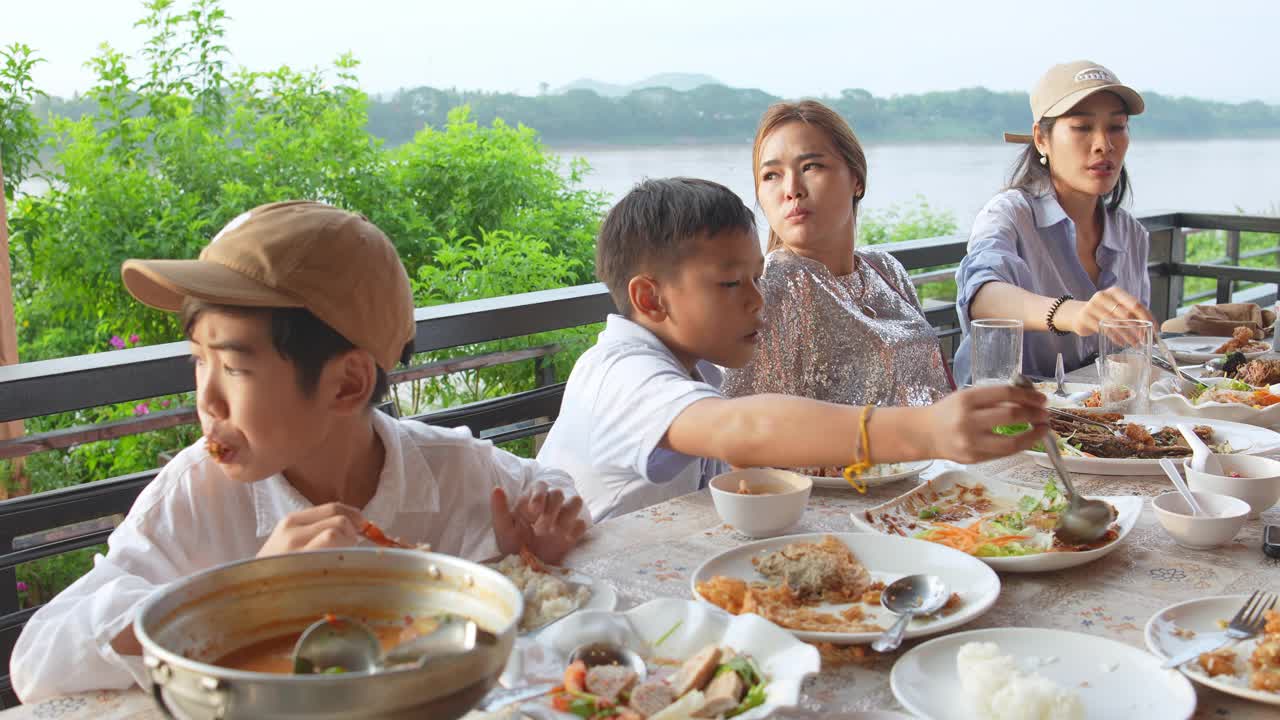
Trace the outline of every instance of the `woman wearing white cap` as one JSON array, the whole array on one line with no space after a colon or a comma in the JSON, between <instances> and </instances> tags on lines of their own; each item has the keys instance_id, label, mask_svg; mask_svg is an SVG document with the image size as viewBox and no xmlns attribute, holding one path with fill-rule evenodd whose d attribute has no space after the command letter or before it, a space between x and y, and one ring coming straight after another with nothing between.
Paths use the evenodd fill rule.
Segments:
<instances>
[{"instance_id":1,"label":"woman wearing white cap","mask_svg":"<svg viewBox=\"0 0 1280 720\"><path fill-rule=\"evenodd\" d=\"M1005 141L1028 144L1014 166L1008 186L982 209L972 227L967 253L957 272L957 307L965 337L955 355L956 378L963 383L970 378L970 321L985 318L1016 318L1024 322L1024 373L1050 377L1059 352L1068 371L1088 364L1096 354L1099 323L1108 318L1149 319L1148 232L1123 206L1131 187L1124 160L1130 142L1128 120L1145 109L1142 97L1103 66L1085 60L1053 66L1039 81L1030 96L1033 119L1032 135L1005 133Z\"/></svg>"}]
</instances>

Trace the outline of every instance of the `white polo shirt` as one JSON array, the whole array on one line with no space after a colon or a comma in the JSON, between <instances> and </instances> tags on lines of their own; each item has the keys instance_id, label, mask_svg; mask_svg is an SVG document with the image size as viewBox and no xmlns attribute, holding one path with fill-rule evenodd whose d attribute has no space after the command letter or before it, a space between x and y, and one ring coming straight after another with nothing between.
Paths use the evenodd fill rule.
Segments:
<instances>
[{"instance_id":1,"label":"white polo shirt","mask_svg":"<svg viewBox=\"0 0 1280 720\"><path fill-rule=\"evenodd\" d=\"M141 493L121 525L110 535L108 554L95 556L95 567L34 614L18 639L10 663L11 682L19 698L28 703L59 695L91 690L125 688L148 683L140 657L121 657L109 643L132 622L141 602L161 586L220 564L255 557L280 520L290 513L313 506L280 474L252 484L230 480L207 454L203 438L177 455ZM488 504L493 487L502 486L513 499L539 480L571 492L571 481L564 473L518 457L473 437L466 428L445 429L373 412L373 425L385 448L385 459L376 492L362 512L367 519L405 542L430 544L435 551L475 560L489 559L498 553Z\"/></svg>"},{"instance_id":2,"label":"white polo shirt","mask_svg":"<svg viewBox=\"0 0 1280 720\"><path fill-rule=\"evenodd\" d=\"M539 462L568 472L596 522L637 510L700 489L709 478L727 469L723 462L680 454L658 446L674 419L692 403L707 398L720 398L721 371L713 364L700 360L696 376L690 373L655 334L622 316L610 314L596 344L579 358L568 380L560 413L538 456Z\"/></svg>"}]
</instances>

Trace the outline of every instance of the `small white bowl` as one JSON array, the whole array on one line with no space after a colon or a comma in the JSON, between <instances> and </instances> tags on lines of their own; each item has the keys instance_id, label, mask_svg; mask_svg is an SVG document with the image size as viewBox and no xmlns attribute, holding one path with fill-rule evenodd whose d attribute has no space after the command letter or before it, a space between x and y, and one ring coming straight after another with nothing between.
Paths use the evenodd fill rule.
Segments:
<instances>
[{"instance_id":1,"label":"small white bowl","mask_svg":"<svg viewBox=\"0 0 1280 720\"><path fill-rule=\"evenodd\" d=\"M723 521L749 537L768 537L780 534L795 525L802 518L814 483L809 477L785 470L761 468L748 468L721 474L710 480L710 490L715 508ZM743 494L738 491L743 482L750 492L767 494Z\"/></svg>"},{"instance_id":2,"label":"small white bowl","mask_svg":"<svg viewBox=\"0 0 1280 720\"><path fill-rule=\"evenodd\" d=\"M1194 492L1208 492L1226 495L1245 501L1250 507L1249 519L1255 519L1280 501L1280 461L1266 457L1230 454L1217 456L1225 475L1214 475L1194 470L1190 466L1190 457L1184 460L1183 465L1189 488ZM1240 473L1241 477L1229 477L1230 472Z\"/></svg>"},{"instance_id":3,"label":"small white bowl","mask_svg":"<svg viewBox=\"0 0 1280 720\"><path fill-rule=\"evenodd\" d=\"M1158 521L1178 545L1194 549L1207 549L1230 542L1243 526L1249 511L1249 505L1242 500L1222 494L1193 491L1192 494L1208 516L1194 516L1186 501L1179 492L1175 491L1155 496L1152 502Z\"/></svg>"}]
</instances>

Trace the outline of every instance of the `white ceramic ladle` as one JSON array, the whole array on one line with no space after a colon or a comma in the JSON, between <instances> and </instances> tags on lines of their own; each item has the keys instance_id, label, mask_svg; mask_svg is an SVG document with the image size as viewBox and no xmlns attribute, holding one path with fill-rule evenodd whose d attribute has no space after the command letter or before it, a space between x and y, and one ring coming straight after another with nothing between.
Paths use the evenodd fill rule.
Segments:
<instances>
[{"instance_id":1,"label":"white ceramic ladle","mask_svg":"<svg viewBox=\"0 0 1280 720\"><path fill-rule=\"evenodd\" d=\"M1186 440L1192 451L1191 466L1198 471L1221 476L1223 472L1218 458L1196 434L1190 425L1183 423L1178 423L1177 428Z\"/></svg>"},{"instance_id":2,"label":"white ceramic ladle","mask_svg":"<svg viewBox=\"0 0 1280 720\"><path fill-rule=\"evenodd\" d=\"M1161 467L1173 483L1175 487L1182 496L1187 502L1194 516L1200 516L1207 517L1208 515L1201 507L1189 489L1178 470L1174 462L1167 458L1163 458L1159 463Z\"/></svg>"}]
</instances>

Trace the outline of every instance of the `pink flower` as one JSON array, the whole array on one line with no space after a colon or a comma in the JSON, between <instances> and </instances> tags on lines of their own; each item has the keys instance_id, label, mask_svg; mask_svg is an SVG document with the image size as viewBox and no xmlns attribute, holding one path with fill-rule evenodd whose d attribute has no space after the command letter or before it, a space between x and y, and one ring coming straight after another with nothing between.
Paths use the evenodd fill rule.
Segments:
<instances>
[{"instance_id":1,"label":"pink flower","mask_svg":"<svg viewBox=\"0 0 1280 720\"><path fill-rule=\"evenodd\" d=\"M141 339L138 334L134 333L129 336L129 344L133 345L137 345Z\"/></svg>"},{"instance_id":2,"label":"pink flower","mask_svg":"<svg viewBox=\"0 0 1280 720\"><path fill-rule=\"evenodd\" d=\"M109 340L110 345L118 349L122 349L126 347L125 341L117 335L113 335Z\"/></svg>"},{"instance_id":3,"label":"pink flower","mask_svg":"<svg viewBox=\"0 0 1280 720\"><path fill-rule=\"evenodd\" d=\"M138 416L149 414L150 410L149 406L145 403L139 403L133 410L133 415Z\"/></svg>"},{"instance_id":4,"label":"pink flower","mask_svg":"<svg viewBox=\"0 0 1280 720\"><path fill-rule=\"evenodd\" d=\"M169 408L171 404L171 400L169 399L163 399L160 403L161 407L164 408Z\"/></svg>"},{"instance_id":5,"label":"pink flower","mask_svg":"<svg viewBox=\"0 0 1280 720\"><path fill-rule=\"evenodd\" d=\"M28 586L25 582L20 581L16 582L17 592L28 592Z\"/></svg>"}]
</instances>

